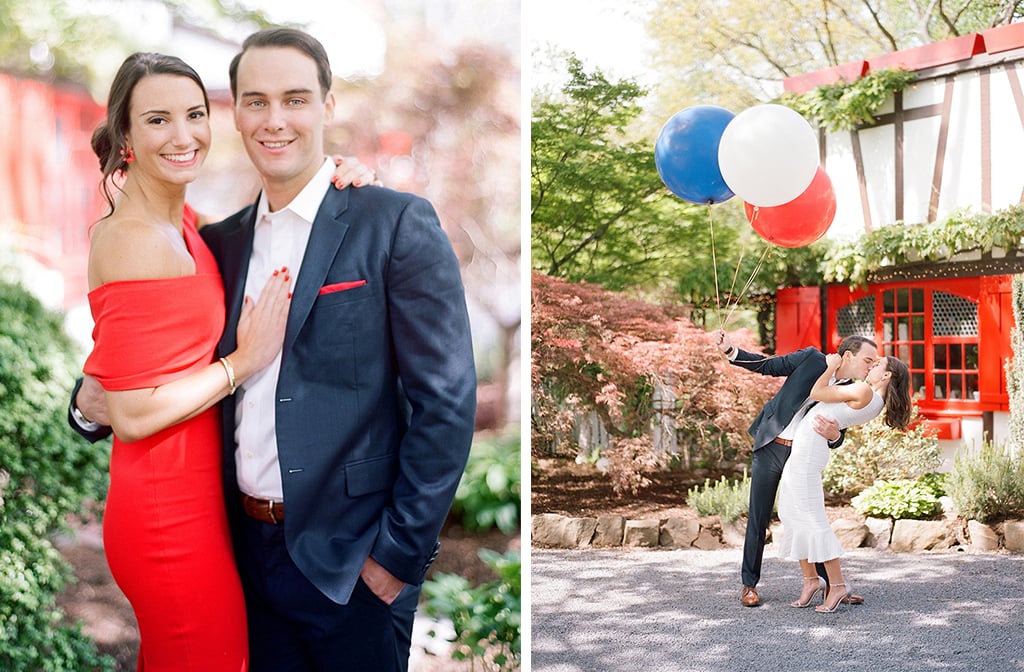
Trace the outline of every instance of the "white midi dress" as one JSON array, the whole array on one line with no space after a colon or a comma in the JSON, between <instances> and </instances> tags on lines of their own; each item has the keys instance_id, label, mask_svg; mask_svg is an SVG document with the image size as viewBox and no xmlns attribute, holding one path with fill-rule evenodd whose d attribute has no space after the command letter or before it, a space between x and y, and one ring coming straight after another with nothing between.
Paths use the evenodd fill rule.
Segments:
<instances>
[{"instance_id":1,"label":"white midi dress","mask_svg":"<svg viewBox=\"0 0 1024 672\"><path fill-rule=\"evenodd\" d=\"M811 562L823 562L842 556L843 550L827 519L821 475L830 457L830 451L826 439L813 430L813 416L822 415L833 418L844 428L868 422L880 413L884 405L882 397L876 393L865 408L853 409L846 402L830 403L818 403L809 410L796 429L790 455L782 472L778 504L778 512L783 528L778 547L778 557L793 560L807 560Z\"/></svg>"}]
</instances>

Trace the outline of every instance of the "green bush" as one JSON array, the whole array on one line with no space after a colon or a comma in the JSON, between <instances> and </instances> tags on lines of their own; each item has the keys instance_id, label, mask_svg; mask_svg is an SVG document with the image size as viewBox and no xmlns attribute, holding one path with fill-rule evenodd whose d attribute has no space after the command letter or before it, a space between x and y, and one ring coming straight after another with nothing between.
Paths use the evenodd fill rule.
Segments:
<instances>
[{"instance_id":1,"label":"green bush","mask_svg":"<svg viewBox=\"0 0 1024 672\"><path fill-rule=\"evenodd\" d=\"M948 476L947 490L958 512L965 518L986 522L1024 515L1024 456L1019 453L1014 457L1004 448L985 441L976 454L961 450L955 456L952 470Z\"/></svg>"},{"instance_id":2,"label":"green bush","mask_svg":"<svg viewBox=\"0 0 1024 672\"><path fill-rule=\"evenodd\" d=\"M895 481L880 480L853 498L851 502L856 511L860 514L875 517L899 519L919 519L932 517L941 510L941 505L931 485L914 480L904 479Z\"/></svg>"},{"instance_id":3,"label":"green bush","mask_svg":"<svg viewBox=\"0 0 1024 672\"><path fill-rule=\"evenodd\" d=\"M477 441L472 447L467 466L456 492L452 512L461 519L463 526L469 531L482 531L495 527L507 535L519 530L521 494L520 436L517 425L513 430L499 436Z\"/></svg>"},{"instance_id":4,"label":"green bush","mask_svg":"<svg viewBox=\"0 0 1024 672\"><path fill-rule=\"evenodd\" d=\"M878 481L916 480L937 468L941 459L938 442L933 436L929 436L922 425L906 431L892 429L885 425L879 417L870 422L847 430L843 443L831 453L830 459L822 475L823 485L827 491L839 495L854 495Z\"/></svg>"},{"instance_id":5,"label":"green bush","mask_svg":"<svg viewBox=\"0 0 1024 672\"><path fill-rule=\"evenodd\" d=\"M71 575L70 567L50 541L52 534L65 527L68 515L83 512L86 501L101 501L107 485L107 445L92 446L72 433L66 421L66 404L73 381L73 347L63 332L59 316L45 310L39 302L21 287L0 280L0 669L12 672L73 672L109 669L114 661L98 656L92 643L75 626L68 626L54 599Z\"/></svg>"},{"instance_id":6,"label":"green bush","mask_svg":"<svg viewBox=\"0 0 1024 672\"><path fill-rule=\"evenodd\" d=\"M458 645L452 655L455 660L480 659L483 663L483 669L502 670L519 670L521 653L521 563L519 551L512 551L504 555L483 548L479 553L480 557L497 572L499 578L472 588L465 578L455 574L439 574L423 584L424 612L433 617L446 617L451 619L456 635L453 641Z\"/></svg>"},{"instance_id":7,"label":"green bush","mask_svg":"<svg viewBox=\"0 0 1024 672\"><path fill-rule=\"evenodd\" d=\"M750 482L750 477L745 474L743 479L731 481L723 475L720 480L712 484L707 478L702 487L698 486L690 489L687 494L686 504L697 511L700 516L718 515L723 522L731 522L747 513L749 504Z\"/></svg>"}]
</instances>

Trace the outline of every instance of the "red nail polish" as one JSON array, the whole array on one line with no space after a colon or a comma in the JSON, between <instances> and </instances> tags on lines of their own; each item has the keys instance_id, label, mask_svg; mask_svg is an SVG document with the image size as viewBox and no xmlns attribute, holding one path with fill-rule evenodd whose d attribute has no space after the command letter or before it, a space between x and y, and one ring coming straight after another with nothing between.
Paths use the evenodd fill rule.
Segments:
<instances>
[{"instance_id":1,"label":"red nail polish","mask_svg":"<svg viewBox=\"0 0 1024 672\"><path fill-rule=\"evenodd\" d=\"M280 272L276 270L273 272L273 276L277 276L279 273Z\"/></svg>"},{"instance_id":2,"label":"red nail polish","mask_svg":"<svg viewBox=\"0 0 1024 672\"><path fill-rule=\"evenodd\" d=\"M281 272L287 272L288 270L287 266L283 266L281 270Z\"/></svg>"},{"instance_id":3,"label":"red nail polish","mask_svg":"<svg viewBox=\"0 0 1024 672\"><path fill-rule=\"evenodd\" d=\"M290 291L287 295L287 298L290 299L292 298L292 294Z\"/></svg>"}]
</instances>

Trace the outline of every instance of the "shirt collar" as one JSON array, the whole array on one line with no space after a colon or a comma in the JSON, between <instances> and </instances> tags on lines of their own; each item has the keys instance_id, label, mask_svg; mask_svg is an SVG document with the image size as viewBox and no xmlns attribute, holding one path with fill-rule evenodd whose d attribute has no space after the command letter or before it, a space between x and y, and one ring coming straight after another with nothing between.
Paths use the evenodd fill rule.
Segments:
<instances>
[{"instance_id":1,"label":"shirt collar","mask_svg":"<svg viewBox=\"0 0 1024 672\"><path fill-rule=\"evenodd\" d=\"M312 223L315 218L325 194L330 185L335 168L333 161L329 158L325 158L321 167L294 199L277 212L290 211L307 222ZM268 214L272 216L278 213L270 213L265 191L261 191L257 206L256 217L257 224L264 220L264 216Z\"/></svg>"}]
</instances>

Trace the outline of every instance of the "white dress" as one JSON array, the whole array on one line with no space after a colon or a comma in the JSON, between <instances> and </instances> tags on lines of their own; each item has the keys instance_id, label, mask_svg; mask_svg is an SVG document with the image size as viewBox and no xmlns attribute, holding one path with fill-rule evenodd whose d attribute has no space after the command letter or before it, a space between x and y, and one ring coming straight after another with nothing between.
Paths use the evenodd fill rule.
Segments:
<instances>
[{"instance_id":1,"label":"white dress","mask_svg":"<svg viewBox=\"0 0 1024 672\"><path fill-rule=\"evenodd\" d=\"M794 560L807 560L811 562L823 562L843 555L843 550L827 519L821 475L830 457L830 451L826 439L813 430L812 418L818 415L835 418L842 429L868 422L880 413L884 405L882 397L876 393L865 408L853 409L845 402L819 403L812 407L796 428L790 455L781 476L778 510L783 529L778 548L779 557Z\"/></svg>"}]
</instances>

